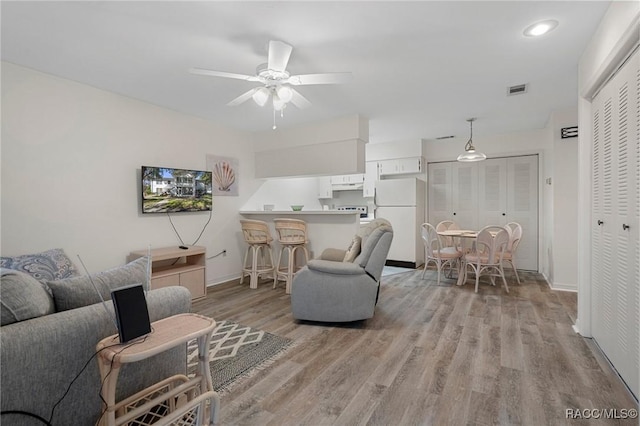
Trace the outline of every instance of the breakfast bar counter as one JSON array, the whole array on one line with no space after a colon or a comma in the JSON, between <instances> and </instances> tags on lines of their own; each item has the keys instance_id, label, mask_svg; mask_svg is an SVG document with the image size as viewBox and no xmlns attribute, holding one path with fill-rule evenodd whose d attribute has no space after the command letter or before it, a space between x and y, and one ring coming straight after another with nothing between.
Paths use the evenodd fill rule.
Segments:
<instances>
[{"instance_id":1,"label":"breakfast bar counter","mask_svg":"<svg viewBox=\"0 0 640 426\"><path fill-rule=\"evenodd\" d=\"M279 250L277 239L273 222L273 218L290 218L304 220L307 224L308 246L310 253L310 258L318 257L325 248L338 248L347 249L355 233L360 229L360 212L350 211L322 210L305 210L299 211L283 210L265 211L241 210L240 215L249 219L255 219L264 221L268 223L274 240L274 249Z\"/></svg>"}]
</instances>

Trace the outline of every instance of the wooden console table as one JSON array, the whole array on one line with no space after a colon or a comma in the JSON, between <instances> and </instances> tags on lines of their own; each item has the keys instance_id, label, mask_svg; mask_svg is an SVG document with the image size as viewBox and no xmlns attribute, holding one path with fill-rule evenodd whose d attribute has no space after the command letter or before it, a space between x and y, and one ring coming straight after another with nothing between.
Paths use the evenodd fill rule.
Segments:
<instances>
[{"instance_id":1,"label":"wooden console table","mask_svg":"<svg viewBox=\"0 0 640 426\"><path fill-rule=\"evenodd\" d=\"M117 426L130 424L163 426L176 424L187 425L210 425L216 423L220 404L219 396L213 389L209 366L208 355L211 336L216 324L213 319L196 314L180 314L151 323L152 331L148 336L119 345L118 335L109 336L97 343L98 359L102 385L101 394L106 404L106 409L99 423L108 426ZM184 375L175 375L159 382L119 402L115 400L117 381L122 365L143 360L194 339L198 339L198 365L195 377L190 379Z\"/></svg>"},{"instance_id":2,"label":"wooden console table","mask_svg":"<svg viewBox=\"0 0 640 426\"><path fill-rule=\"evenodd\" d=\"M152 269L151 274L151 288L153 289L175 285L182 286L190 290L193 299L198 299L206 296L206 248L201 246L189 246L187 250L176 246L152 249L151 254ZM127 259L129 262L148 255L148 250L138 250L130 253Z\"/></svg>"}]
</instances>

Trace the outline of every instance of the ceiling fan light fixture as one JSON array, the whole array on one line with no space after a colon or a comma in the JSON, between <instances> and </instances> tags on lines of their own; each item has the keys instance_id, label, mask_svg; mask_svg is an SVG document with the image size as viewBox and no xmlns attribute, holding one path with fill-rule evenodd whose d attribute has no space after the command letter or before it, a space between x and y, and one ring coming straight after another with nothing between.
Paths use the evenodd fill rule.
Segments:
<instances>
[{"instance_id":1,"label":"ceiling fan light fixture","mask_svg":"<svg viewBox=\"0 0 640 426\"><path fill-rule=\"evenodd\" d=\"M468 141L465 146L465 152L457 157L457 161L462 162L473 162L486 160L487 156L483 153L479 152L476 152L475 148L472 141L472 124L475 118L471 118L466 120L470 123L470 137Z\"/></svg>"},{"instance_id":2,"label":"ceiling fan light fixture","mask_svg":"<svg viewBox=\"0 0 640 426\"><path fill-rule=\"evenodd\" d=\"M276 90L277 95L283 102L287 103L291 101L293 97L293 92L291 88L287 86L279 86Z\"/></svg>"},{"instance_id":3,"label":"ceiling fan light fixture","mask_svg":"<svg viewBox=\"0 0 640 426\"><path fill-rule=\"evenodd\" d=\"M273 106L274 110L278 111L282 111L285 107L286 106L286 102L279 97L277 93L273 93Z\"/></svg>"},{"instance_id":4,"label":"ceiling fan light fixture","mask_svg":"<svg viewBox=\"0 0 640 426\"><path fill-rule=\"evenodd\" d=\"M270 94L269 90L265 87L263 87L256 89L256 90L252 96L253 100L261 107L265 105L269 98Z\"/></svg>"}]
</instances>

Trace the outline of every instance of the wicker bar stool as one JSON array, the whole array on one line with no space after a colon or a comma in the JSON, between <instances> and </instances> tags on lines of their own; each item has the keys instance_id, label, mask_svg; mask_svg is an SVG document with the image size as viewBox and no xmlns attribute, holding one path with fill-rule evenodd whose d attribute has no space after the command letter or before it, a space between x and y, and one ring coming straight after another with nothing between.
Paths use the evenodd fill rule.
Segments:
<instances>
[{"instance_id":1,"label":"wicker bar stool","mask_svg":"<svg viewBox=\"0 0 640 426\"><path fill-rule=\"evenodd\" d=\"M242 284L245 275L250 275L250 288L254 289L257 288L258 279L262 275L269 275L275 277L275 267L273 261L273 254L271 245L272 239L268 225L265 221L243 219L245 220L240 220L244 238L248 245L245 253L240 284ZM251 256L251 263L248 265L249 256Z\"/></svg>"},{"instance_id":2,"label":"wicker bar stool","mask_svg":"<svg viewBox=\"0 0 640 426\"><path fill-rule=\"evenodd\" d=\"M309 259L309 254L306 245L308 243L307 236L306 222L297 219L280 218L274 219L275 227L281 247L276 268L273 287L275 288L280 277L286 281L286 292L288 295L291 291L291 285L294 273L303 266L296 263L296 252L301 248L303 255L305 265ZM281 265L285 251L287 254L287 264L284 266Z\"/></svg>"}]
</instances>

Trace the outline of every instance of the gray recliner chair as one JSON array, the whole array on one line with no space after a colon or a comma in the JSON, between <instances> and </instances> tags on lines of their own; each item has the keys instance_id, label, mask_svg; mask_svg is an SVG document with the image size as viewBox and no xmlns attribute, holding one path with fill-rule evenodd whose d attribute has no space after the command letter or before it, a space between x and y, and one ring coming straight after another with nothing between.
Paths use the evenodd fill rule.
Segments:
<instances>
[{"instance_id":1,"label":"gray recliner chair","mask_svg":"<svg viewBox=\"0 0 640 426\"><path fill-rule=\"evenodd\" d=\"M393 237L392 225L385 219L376 219L367 226L363 227L357 235L348 250L330 249L325 250L319 259L312 260L296 274L292 283L291 298L292 312L294 319L327 322L347 322L366 319L373 317L379 291L380 279ZM359 242L361 247L360 253L355 253Z\"/></svg>"}]
</instances>

